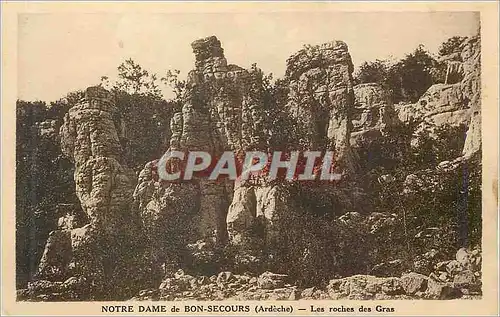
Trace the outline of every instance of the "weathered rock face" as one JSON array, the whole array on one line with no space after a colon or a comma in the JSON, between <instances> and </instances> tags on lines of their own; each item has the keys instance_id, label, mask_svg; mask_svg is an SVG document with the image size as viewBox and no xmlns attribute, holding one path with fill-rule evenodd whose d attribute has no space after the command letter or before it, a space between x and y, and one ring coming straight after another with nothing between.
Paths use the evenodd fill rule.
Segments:
<instances>
[{"instance_id":1,"label":"weathered rock face","mask_svg":"<svg viewBox=\"0 0 500 317\"><path fill-rule=\"evenodd\" d=\"M114 119L117 114L117 110L114 104L112 95L104 89L99 87L91 87L86 90L85 97L78 105L70 109L65 116L64 123L60 130L61 138L61 147L64 154L74 162L79 167L93 157L109 157L120 161L120 155L122 150L120 145Z\"/></svg>"},{"instance_id":2,"label":"weathered rock face","mask_svg":"<svg viewBox=\"0 0 500 317\"><path fill-rule=\"evenodd\" d=\"M103 291L99 287L105 288L114 286L118 272L129 264L125 259L134 240L132 237L138 238L138 223L130 209L132 198L133 183L130 177L130 171L120 163L121 148L116 131L114 120L116 110L109 92L99 87L91 87L86 90L85 98L77 105L69 110L60 129L61 144L63 151L75 164L75 174L76 192L85 215L79 215L77 211L65 215L58 220L59 229L50 234L39 268L39 277L56 281L62 281L71 276L83 277L86 282L99 286L96 292Z\"/></svg>"},{"instance_id":3,"label":"weathered rock face","mask_svg":"<svg viewBox=\"0 0 500 317\"><path fill-rule=\"evenodd\" d=\"M417 124L411 145L418 146L418 138L422 135L426 135L435 136L435 131L437 127L448 126L457 127L461 125L468 125L471 117L471 112L468 100L464 97L460 83L454 84L436 84L432 86L422 95L417 103L408 105L400 104L395 107L399 118L404 123L413 123Z\"/></svg>"},{"instance_id":4,"label":"weathered rock face","mask_svg":"<svg viewBox=\"0 0 500 317\"><path fill-rule=\"evenodd\" d=\"M465 96L470 100L470 106L472 113L472 117L470 121L469 128L465 142L463 153L466 156L470 156L474 153L480 150L481 146L481 45L479 37L473 37L464 43L464 47L461 54L463 60L464 76L463 80L461 82L461 86Z\"/></svg>"},{"instance_id":5,"label":"weathered rock face","mask_svg":"<svg viewBox=\"0 0 500 317\"><path fill-rule=\"evenodd\" d=\"M180 140L173 139L172 147L177 146L181 149L198 150L208 151L213 157L217 157L225 150L237 152L252 149L263 149L265 143L264 126L261 73L255 67L249 71L235 65L228 65L223 53L220 41L214 36L192 42L192 46L196 61L195 69L188 74L188 87L182 112L182 133L178 133ZM217 240L224 242L227 238L226 217L232 194L232 183L216 182L200 178L199 182L200 198L200 231L203 238L215 236ZM177 119L175 126L180 126Z\"/></svg>"},{"instance_id":6,"label":"weathered rock face","mask_svg":"<svg viewBox=\"0 0 500 317\"><path fill-rule=\"evenodd\" d=\"M288 101L285 108L295 123L295 135L290 138L296 140L297 144L288 144L291 149L304 150L329 150L334 152L337 171L345 174L355 170L349 139L352 127L351 116L354 109L354 95L352 79L352 62L345 42L334 41L318 46L305 48L290 57L287 61L286 81L289 87ZM243 184L235 187L233 202L230 206L227 219L230 242L241 250L236 257L236 261L245 262L257 261L262 250L277 250L284 244L286 224L293 214L304 212L290 191L289 184L283 183L270 184L264 180L261 184ZM318 196L327 189L318 184L304 190L315 191Z\"/></svg>"},{"instance_id":7,"label":"weathered rock face","mask_svg":"<svg viewBox=\"0 0 500 317\"><path fill-rule=\"evenodd\" d=\"M120 163L122 150L120 145L114 120L117 115L117 110L113 102L112 97L107 91L99 87L91 87L87 89L85 99L75 107L71 108L65 117L65 121L61 128L61 146L64 154L75 162L75 174L76 192L84 210L93 226L100 230L112 232L128 221L129 216L128 212L132 199L133 182L132 173L127 167Z\"/></svg>"},{"instance_id":8,"label":"weathered rock face","mask_svg":"<svg viewBox=\"0 0 500 317\"><path fill-rule=\"evenodd\" d=\"M229 239L232 245L238 247L239 251L235 258L236 262L248 262L256 261L259 259L253 257L259 255L263 248L273 249L276 245L280 243L280 231L282 227L282 223L292 210L291 197L285 186L278 184L264 184L261 186L236 186L232 203L229 208L227 219Z\"/></svg>"},{"instance_id":9,"label":"weathered rock face","mask_svg":"<svg viewBox=\"0 0 500 317\"><path fill-rule=\"evenodd\" d=\"M172 123L173 135L171 145L174 148L194 150L204 150L217 154L224 150L247 150L251 148L262 148L265 141L264 128L264 119L262 111L262 76L260 70L254 67L249 71L235 65L227 64L220 41L213 36L193 42L192 46L196 61L196 68L189 73L185 101L181 114L176 114Z\"/></svg>"},{"instance_id":10,"label":"weathered rock face","mask_svg":"<svg viewBox=\"0 0 500 317\"><path fill-rule=\"evenodd\" d=\"M354 170L354 163L350 146L350 134L352 130L352 115L354 108L354 95L352 75L353 66L347 45L341 41L333 41L317 46L306 47L293 55L287 60L286 76L290 83L289 101L287 106L290 113L297 123L297 133L299 141L299 148L311 150L331 150L335 152L335 160L341 169L348 170Z\"/></svg>"},{"instance_id":11,"label":"weathered rock face","mask_svg":"<svg viewBox=\"0 0 500 317\"><path fill-rule=\"evenodd\" d=\"M466 295L477 296L481 293L480 251L460 249L454 260L445 261L435 249L415 257L410 270L405 261L392 257L396 251L379 245L401 243L392 233L401 229L401 218L394 212L357 212L360 201L370 203L356 182L350 182L340 190L331 186L306 186L276 182L247 183L217 182L198 177L189 182L179 181L163 182L158 179L157 161L148 162L140 173L135 191L130 170L123 164L118 133L118 115L110 93L98 87L90 87L82 101L68 112L60 131L62 151L75 163L76 192L83 210L70 210L58 220L58 229L50 234L38 271L40 279L31 283L25 295L44 300L61 299L86 299L81 295L102 298L112 288L125 294L141 283L141 276L162 277L156 272L145 272L144 268L177 267L182 263L186 269L192 269L204 265L211 266L220 257L236 271L262 272L264 268L281 273L289 269L297 280L297 287L289 284L288 276L269 272L259 275L236 275L230 272L195 276L182 272L148 283L148 287L161 287L140 292L138 299L342 299L452 298ZM345 43L337 41L303 49L288 59L286 78L290 88L286 108L296 123L298 144L290 144L291 148L313 150L334 150L339 171L348 174L356 169L350 146L359 146L361 140L383 137L386 126L397 124L397 114L403 122L418 121L420 132L431 133L434 126L467 124L472 117L464 153L477 158L480 145L479 40L471 39L465 43L461 55L450 64L447 83L431 86L415 105L398 106L396 115L392 104L379 84L364 84L353 87L351 59ZM193 42L195 69L189 73L186 91L181 108L171 119L170 150L208 152L215 158L226 150L241 152L252 150L266 150L269 126L264 117L262 74L255 66L248 70L227 63L219 39L211 37ZM403 194L411 196L417 193L437 197L459 182L443 182L463 170L471 171L468 160L462 157L451 162L443 162L435 169L421 170L409 175L400 188ZM309 281L299 272L317 272L326 267L341 268L324 272L322 278L360 273L368 268L370 275L359 275L331 280L327 289L300 289ZM53 122L44 122L38 127L41 134L54 137ZM389 173L378 177L379 183L393 183L397 179ZM419 238L440 228L424 228L413 237ZM218 248L228 240L233 248ZM188 258L175 258L184 250Z\"/></svg>"},{"instance_id":12,"label":"weathered rock face","mask_svg":"<svg viewBox=\"0 0 500 317\"><path fill-rule=\"evenodd\" d=\"M375 138L383 136L385 128L398 123L398 118L393 106L392 102L384 89L379 84L373 83L354 85L354 90L355 102L352 120L353 128L351 133L350 142L352 146L357 146L360 141L365 140L371 140Z\"/></svg>"},{"instance_id":13,"label":"weathered rock face","mask_svg":"<svg viewBox=\"0 0 500 317\"><path fill-rule=\"evenodd\" d=\"M220 156L222 152L227 150L236 152L254 149L264 149L266 142L263 111L262 88L262 73L255 66L249 71L235 65L227 64L220 41L214 36L192 42L192 46L195 57L195 69L188 74L187 87L183 100L184 103L180 112L175 113L171 121L172 136L170 142L170 150L189 151L205 151L211 154L214 159ZM160 197L165 193L169 193L170 197L177 195L168 187L187 188L182 190L184 196L176 196L175 200L183 201L180 213L193 214L191 221L197 225L192 236L193 242L199 239L208 239L223 242L227 239L226 216L232 198L233 186L232 182L209 180L195 177L191 184L160 184L154 188L148 185L157 180L150 179L140 182L136 190L136 198L142 191L140 207L143 214L145 206L153 204L154 199L148 204L152 192L154 197ZM170 213L168 204L154 203L157 212L164 214ZM147 174L146 168L141 174ZM198 213L192 213L193 207Z\"/></svg>"},{"instance_id":14,"label":"weathered rock face","mask_svg":"<svg viewBox=\"0 0 500 317\"><path fill-rule=\"evenodd\" d=\"M335 300L344 298L357 300L368 299L388 299L392 297L390 296L405 295L399 279L394 277L385 278L363 275L356 275L351 277L340 279L331 280L327 288L330 297Z\"/></svg>"},{"instance_id":15,"label":"weathered rock face","mask_svg":"<svg viewBox=\"0 0 500 317\"><path fill-rule=\"evenodd\" d=\"M445 57L448 67L446 83L433 85L425 92L415 104L400 104L395 106L399 119L404 123L416 122L417 126L414 137L424 134L434 135L435 128L445 125L455 126L464 125L469 127L463 153L469 156L479 150L481 141L480 130L480 101L481 97L480 76L480 41L478 37L473 37L466 40L461 46L462 51ZM418 145L416 139L413 145Z\"/></svg>"},{"instance_id":16,"label":"weathered rock face","mask_svg":"<svg viewBox=\"0 0 500 317\"><path fill-rule=\"evenodd\" d=\"M405 122L413 120L429 124L434 124L438 126L445 124L450 124L455 125L467 123L468 118L470 118L470 114L468 110L468 104L463 95L460 84L454 84L450 85L442 84L435 84L428 89L421 97L417 103L411 107L401 109L400 114L400 119Z\"/></svg>"}]
</instances>

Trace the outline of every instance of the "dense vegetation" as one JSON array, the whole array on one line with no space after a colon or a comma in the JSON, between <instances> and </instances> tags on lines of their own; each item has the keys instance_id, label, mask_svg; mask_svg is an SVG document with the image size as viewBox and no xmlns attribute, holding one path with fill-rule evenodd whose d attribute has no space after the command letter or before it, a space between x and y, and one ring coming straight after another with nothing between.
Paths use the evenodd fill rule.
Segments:
<instances>
[{"instance_id":1,"label":"dense vegetation","mask_svg":"<svg viewBox=\"0 0 500 317\"><path fill-rule=\"evenodd\" d=\"M432 85L436 83L441 83L445 82L446 66L440 59L441 57L460 52L460 45L464 42L466 38L456 36L449 39L441 45L438 52L438 56L435 57L425 49L424 45L419 45L412 53L408 54L400 60L395 62L387 60L377 60L373 62L365 62L360 65L359 69L355 75L355 81L358 83L371 83L375 82L381 84L391 95L392 99L395 103L402 102L416 102L421 95Z\"/></svg>"}]
</instances>

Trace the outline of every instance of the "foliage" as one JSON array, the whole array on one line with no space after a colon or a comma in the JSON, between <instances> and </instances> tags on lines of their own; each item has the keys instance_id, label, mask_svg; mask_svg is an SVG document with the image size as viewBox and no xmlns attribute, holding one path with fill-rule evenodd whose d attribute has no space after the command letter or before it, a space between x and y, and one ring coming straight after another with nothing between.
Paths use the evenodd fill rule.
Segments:
<instances>
[{"instance_id":1,"label":"foliage","mask_svg":"<svg viewBox=\"0 0 500 317\"><path fill-rule=\"evenodd\" d=\"M397 62L390 62L387 60L376 60L373 62L364 62L355 74L354 79L356 83L369 83L373 82L381 84L386 90L390 92L394 102L416 102L421 95L432 85L436 83L443 83L445 79L446 69L446 64L437 60L425 49L423 45L419 45L412 53L408 54ZM466 37L460 37L456 36L449 39L442 44L439 50L439 55L442 56L460 52L461 46Z\"/></svg>"},{"instance_id":2,"label":"foliage","mask_svg":"<svg viewBox=\"0 0 500 317\"><path fill-rule=\"evenodd\" d=\"M291 138L297 134L294 131L296 127L293 123L289 113L285 107L286 105L289 89L287 81L282 79L278 79L272 84L272 76L271 74L266 78L264 80L264 96L263 100L266 122L266 126L270 127L270 131L268 131L269 139L269 148L280 150L289 150L290 145L295 144L295 141Z\"/></svg>"},{"instance_id":3,"label":"foliage","mask_svg":"<svg viewBox=\"0 0 500 317\"><path fill-rule=\"evenodd\" d=\"M462 125L456 126L445 125L434 128L433 135L429 134L424 134L418 137L418 146L413 149L413 160L412 162L415 167L426 168L435 166L443 161L450 160L460 156L466 139L467 126L463 124Z\"/></svg>"},{"instance_id":4,"label":"foliage","mask_svg":"<svg viewBox=\"0 0 500 317\"><path fill-rule=\"evenodd\" d=\"M23 285L35 272L36 266L42 254L44 245L50 231L55 228L57 216L56 209L57 204L63 203L79 205L74 191L73 166L61 153L57 133L62 120L62 116L69 105L68 100L75 96L70 94L69 99L55 102L48 106L43 102L27 102L18 100L16 104L16 239L16 264L17 284ZM52 132L43 134L41 123L47 126L44 130Z\"/></svg>"},{"instance_id":5,"label":"foliage","mask_svg":"<svg viewBox=\"0 0 500 317\"><path fill-rule=\"evenodd\" d=\"M272 256L267 267L274 272L286 273L293 277L296 283L303 287L317 286L327 283L329 279L342 276L346 276L361 273L367 273L367 265L369 261L369 251L366 243L367 235L357 228L339 225L332 216L315 216L296 208L287 216L286 223L277 224L283 226L279 242L273 248L271 252Z\"/></svg>"},{"instance_id":6,"label":"foliage","mask_svg":"<svg viewBox=\"0 0 500 317\"><path fill-rule=\"evenodd\" d=\"M443 42L439 48L438 53L440 56L444 56L449 55L455 53L459 53L461 50L461 46L467 38L468 37L455 36L450 38L447 41Z\"/></svg>"},{"instance_id":7,"label":"foliage","mask_svg":"<svg viewBox=\"0 0 500 317\"><path fill-rule=\"evenodd\" d=\"M389 251L376 242L377 252L371 256L381 259L406 259L408 267L416 255L422 254L433 248L450 257L460 247L480 244L481 220L481 173L480 156L451 170L442 170L436 167L441 162L446 160L450 161L460 156L465 140L466 126L445 126L435 128L434 136L424 134L419 137L419 148L409 147L414 127L397 126L389 130L385 138L362 145L358 152L364 175L366 192L370 193L373 209L377 212L388 212L397 214L401 230L394 231L390 240L386 239L386 245L391 246ZM409 185L404 182L411 173L416 180L419 188L407 192ZM386 182L382 181L383 174L393 176L392 181Z\"/></svg>"},{"instance_id":8,"label":"foliage","mask_svg":"<svg viewBox=\"0 0 500 317\"><path fill-rule=\"evenodd\" d=\"M156 74L151 74L134 61L132 59L128 59L118 66L118 80L112 85L113 90L123 91L132 94L144 94L156 96L161 96L161 90L158 83L158 79ZM103 76L101 80L107 89L111 85L107 76Z\"/></svg>"},{"instance_id":9,"label":"foliage","mask_svg":"<svg viewBox=\"0 0 500 317\"><path fill-rule=\"evenodd\" d=\"M432 66L432 59L423 48L421 45L412 53L407 55L392 67L389 76L389 85L392 89L393 97L395 101L405 101L416 102L421 95L432 85L432 77L430 74L430 69Z\"/></svg>"},{"instance_id":10,"label":"foliage","mask_svg":"<svg viewBox=\"0 0 500 317\"><path fill-rule=\"evenodd\" d=\"M359 69L356 74L354 79L356 84L369 83L373 83L388 84L388 78L389 74L390 66L389 62L385 60L381 60L377 59L376 61L372 62L364 62L360 65ZM384 88L389 88L388 86Z\"/></svg>"},{"instance_id":11,"label":"foliage","mask_svg":"<svg viewBox=\"0 0 500 317\"><path fill-rule=\"evenodd\" d=\"M119 133L120 140L125 154L125 162L137 171L143 168L144 163L161 157L168 148L171 133L170 128L170 120L174 111L179 108L181 100L185 87L185 81L178 78L180 74L179 70L167 71L165 77L161 77L144 69L132 59L128 59L118 66L118 80L114 83L104 76L101 84L113 92L120 116L118 126L123 128ZM175 97L168 100L163 99L161 84L169 85Z\"/></svg>"},{"instance_id":12,"label":"foliage","mask_svg":"<svg viewBox=\"0 0 500 317\"><path fill-rule=\"evenodd\" d=\"M181 80L179 79L180 71L178 70L169 70L166 72L166 76L161 78L162 82L169 86L172 90L175 96L174 100L178 102L181 101L183 95L185 91L187 81L185 80Z\"/></svg>"},{"instance_id":13,"label":"foliage","mask_svg":"<svg viewBox=\"0 0 500 317\"><path fill-rule=\"evenodd\" d=\"M146 162L160 158L167 149L171 133L169 128L170 119L173 113L173 106L171 102L167 102L152 95L146 94L131 94L121 91L115 91L116 100L116 104L119 110L121 123L123 128L119 133L120 140L124 153L124 158L127 165L133 168L137 171L141 169Z\"/></svg>"}]
</instances>

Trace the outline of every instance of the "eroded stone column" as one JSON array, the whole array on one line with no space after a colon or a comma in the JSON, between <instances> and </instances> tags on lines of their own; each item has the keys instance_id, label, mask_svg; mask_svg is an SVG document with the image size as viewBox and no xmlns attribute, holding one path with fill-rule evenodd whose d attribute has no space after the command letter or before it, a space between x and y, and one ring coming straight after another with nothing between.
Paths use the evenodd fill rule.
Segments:
<instances>
[{"instance_id":1,"label":"eroded stone column","mask_svg":"<svg viewBox=\"0 0 500 317\"><path fill-rule=\"evenodd\" d=\"M122 150L119 142L115 120L118 116L112 95L106 90L98 86L86 88L84 98L65 115L60 131L62 152L76 165L74 175L76 186L76 193L86 217L86 223L75 222L67 217L59 221L59 229L50 234L39 268L39 278L55 281L69 281L74 284L82 283L94 289L93 296L119 296L120 291L114 292L116 286L118 290L124 281L120 276L135 271L134 254L141 252L136 247L141 235L138 219L131 210L132 194L134 185L131 171L123 164L121 156ZM141 273L137 272L136 277L140 279ZM107 295L102 292L107 289ZM69 277L77 278L72 281Z\"/></svg>"}]
</instances>

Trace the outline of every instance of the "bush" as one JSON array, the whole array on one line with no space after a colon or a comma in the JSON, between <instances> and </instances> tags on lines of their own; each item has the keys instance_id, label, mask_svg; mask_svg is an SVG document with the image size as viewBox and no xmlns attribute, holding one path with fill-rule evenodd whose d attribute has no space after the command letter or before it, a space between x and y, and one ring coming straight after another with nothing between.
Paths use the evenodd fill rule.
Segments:
<instances>
[{"instance_id":1,"label":"bush","mask_svg":"<svg viewBox=\"0 0 500 317\"><path fill-rule=\"evenodd\" d=\"M455 36L450 38L447 41L443 42L439 48L438 53L440 56L444 56L452 54L461 52L461 46L467 38L468 37Z\"/></svg>"},{"instance_id":2,"label":"bush","mask_svg":"<svg viewBox=\"0 0 500 317\"><path fill-rule=\"evenodd\" d=\"M416 102L423 93L432 85L439 82L444 82L446 70L446 65L440 63L435 59L420 44L412 53L408 54L398 62L392 63L386 60L377 60L374 62L364 62L360 67L354 77L357 84L374 82L380 84L383 88L389 92L394 102Z\"/></svg>"}]
</instances>

